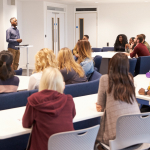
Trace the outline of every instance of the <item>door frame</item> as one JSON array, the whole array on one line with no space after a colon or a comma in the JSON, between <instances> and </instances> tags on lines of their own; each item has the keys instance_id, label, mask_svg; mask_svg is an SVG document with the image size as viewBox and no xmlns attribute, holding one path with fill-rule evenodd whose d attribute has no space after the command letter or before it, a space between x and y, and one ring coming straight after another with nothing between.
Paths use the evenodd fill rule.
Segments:
<instances>
[{"instance_id":1,"label":"door frame","mask_svg":"<svg viewBox=\"0 0 150 150\"><path fill-rule=\"evenodd\" d=\"M45 26L44 24L45 27L44 36L47 35L47 15L49 12L58 13L63 13L64 15L64 28L65 26L64 31L65 29L64 34L64 43L66 48L67 44L67 5L56 3L48 2L44 2L44 10L45 10L44 15L44 19L45 21L44 22ZM47 10L47 6L57 7L62 8L64 8L64 11L59 11ZM46 48L47 39L45 37L44 43L46 44L44 44Z\"/></svg>"},{"instance_id":2,"label":"door frame","mask_svg":"<svg viewBox=\"0 0 150 150\"><path fill-rule=\"evenodd\" d=\"M81 6L77 7L74 7L74 45L76 45L76 14L80 14L91 13L96 13L96 28L97 32L96 37L96 47L98 47L98 43L99 39L98 36L99 30L98 25L99 27L98 16L98 6L90 6L92 7L88 6ZM76 11L76 8L97 8L97 11L79 11L81 12Z\"/></svg>"}]
</instances>

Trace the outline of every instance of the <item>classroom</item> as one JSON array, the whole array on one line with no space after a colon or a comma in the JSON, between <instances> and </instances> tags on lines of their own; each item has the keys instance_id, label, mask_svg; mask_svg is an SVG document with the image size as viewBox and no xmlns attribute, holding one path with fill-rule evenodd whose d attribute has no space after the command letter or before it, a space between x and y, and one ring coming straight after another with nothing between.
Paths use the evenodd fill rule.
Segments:
<instances>
[{"instance_id":1,"label":"classroom","mask_svg":"<svg viewBox=\"0 0 150 150\"><path fill-rule=\"evenodd\" d=\"M150 0L0 0L0 18L1 22L0 31L0 118L0 150L150 150L150 27L150 15L149 11L150 5Z\"/></svg>"}]
</instances>

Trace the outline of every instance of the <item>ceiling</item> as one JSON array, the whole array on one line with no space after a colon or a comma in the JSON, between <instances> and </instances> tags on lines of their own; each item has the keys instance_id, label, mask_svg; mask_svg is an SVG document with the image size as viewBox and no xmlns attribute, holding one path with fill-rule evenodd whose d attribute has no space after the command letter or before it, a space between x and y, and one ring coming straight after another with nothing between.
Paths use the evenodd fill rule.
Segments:
<instances>
[{"instance_id":1,"label":"ceiling","mask_svg":"<svg viewBox=\"0 0 150 150\"><path fill-rule=\"evenodd\" d=\"M43 1L54 2L58 3L71 4L89 4L104 3L146 3L150 2L150 0L31 0L34 1ZM21 0L24 1L30 1L28 0Z\"/></svg>"}]
</instances>

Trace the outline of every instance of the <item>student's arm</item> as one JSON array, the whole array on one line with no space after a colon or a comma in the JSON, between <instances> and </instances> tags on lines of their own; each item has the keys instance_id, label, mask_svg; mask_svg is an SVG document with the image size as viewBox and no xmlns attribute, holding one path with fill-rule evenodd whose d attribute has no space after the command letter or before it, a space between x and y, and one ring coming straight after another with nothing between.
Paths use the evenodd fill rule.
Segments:
<instances>
[{"instance_id":1,"label":"student's arm","mask_svg":"<svg viewBox=\"0 0 150 150\"><path fill-rule=\"evenodd\" d=\"M106 91L105 87L106 89L105 84L106 81L103 79L107 76L102 76L100 79L99 85L98 96L97 102L96 105L97 111L104 111L104 110L106 103Z\"/></svg>"},{"instance_id":2,"label":"student's arm","mask_svg":"<svg viewBox=\"0 0 150 150\"><path fill-rule=\"evenodd\" d=\"M28 90L34 90L36 85L37 81L33 76L30 76L28 87Z\"/></svg>"},{"instance_id":3,"label":"student's arm","mask_svg":"<svg viewBox=\"0 0 150 150\"><path fill-rule=\"evenodd\" d=\"M72 112L73 118L75 117L76 113L76 111L74 101L73 102L73 108Z\"/></svg>"},{"instance_id":4,"label":"student's arm","mask_svg":"<svg viewBox=\"0 0 150 150\"><path fill-rule=\"evenodd\" d=\"M6 33L6 40L8 43L12 43L17 42L17 39L10 39L10 34L11 34L10 30L7 30Z\"/></svg>"},{"instance_id":5,"label":"student's arm","mask_svg":"<svg viewBox=\"0 0 150 150\"><path fill-rule=\"evenodd\" d=\"M94 69L93 61L91 60L83 62L80 63L80 64L84 71L86 76L88 75L89 70L93 67Z\"/></svg>"},{"instance_id":6,"label":"student's arm","mask_svg":"<svg viewBox=\"0 0 150 150\"><path fill-rule=\"evenodd\" d=\"M30 106L29 103L27 103L25 112L23 116L22 123L23 127L26 128L30 128L33 124L34 119L33 115L33 113L34 115L33 110L34 112L33 107Z\"/></svg>"},{"instance_id":7,"label":"student's arm","mask_svg":"<svg viewBox=\"0 0 150 150\"><path fill-rule=\"evenodd\" d=\"M138 49L136 46L133 51L130 53L130 57L132 58L136 56Z\"/></svg>"}]
</instances>

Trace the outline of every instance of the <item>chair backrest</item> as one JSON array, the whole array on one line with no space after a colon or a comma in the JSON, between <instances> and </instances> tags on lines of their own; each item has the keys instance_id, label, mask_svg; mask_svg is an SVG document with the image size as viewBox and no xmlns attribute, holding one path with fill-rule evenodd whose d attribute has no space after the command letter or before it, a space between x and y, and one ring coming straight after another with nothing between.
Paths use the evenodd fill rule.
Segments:
<instances>
[{"instance_id":1,"label":"chair backrest","mask_svg":"<svg viewBox=\"0 0 150 150\"><path fill-rule=\"evenodd\" d=\"M139 57L137 60L137 62L135 70L135 75L142 74L147 74L145 73L149 72L150 68L150 56L141 56L143 57Z\"/></svg>"},{"instance_id":2,"label":"chair backrest","mask_svg":"<svg viewBox=\"0 0 150 150\"><path fill-rule=\"evenodd\" d=\"M135 58L131 58L133 59L129 59L129 71L133 76L134 78L134 73L137 61L137 59Z\"/></svg>"},{"instance_id":3,"label":"chair backrest","mask_svg":"<svg viewBox=\"0 0 150 150\"><path fill-rule=\"evenodd\" d=\"M141 114L136 114L120 116L117 121L116 128L116 138L115 140L111 140L109 141L110 149L112 150L121 149L134 145L144 143L150 143L150 113L139 113Z\"/></svg>"},{"instance_id":4,"label":"chair backrest","mask_svg":"<svg viewBox=\"0 0 150 150\"><path fill-rule=\"evenodd\" d=\"M103 50L100 48L92 48L92 51L95 52L101 52Z\"/></svg>"},{"instance_id":5,"label":"chair backrest","mask_svg":"<svg viewBox=\"0 0 150 150\"><path fill-rule=\"evenodd\" d=\"M94 148L94 146L97 135L99 129L99 125L96 125L96 126L89 128L80 130L65 132L55 134L50 137L48 141L48 150L93 150Z\"/></svg>"},{"instance_id":6,"label":"chair backrest","mask_svg":"<svg viewBox=\"0 0 150 150\"><path fill-rule=\"evenodd\" d=\"M66 85L65 88L64 92L65 94L69 94L73 96L73 97L77 97L86 95L95 94L98 92L99 82L99 80L102 75L96 71L95 70L91 77L89 82L87 82L75 84Z\"/></svg>"},{"instance_id":7,"label":"chair backrest","mask_svg":"<svg viewBox=\"0 0 150 150\"><path fill-rule=\"evenodd\" d=\"M20 70L14 70L17 76L18 75L22 75L22 68L18 69Z\"/></svg>"},{"instance_id":8,"label":"chair backrest","mask_svg":"<svg viewBox=\"0 0 150 150\"><path fill-rule=\"evenodd\" d=\"M30 90L29 92L29 96L31 96L33 94L38 92L38 89L34 89L36 90Z\"/></svg>"},{"instance_id":9,"label":"chair backrest","mask_svg":"<svg viewBox=\"0 0 150 150\"><path fill-rule=\"evenodd\" d=\"M0 110L2 110L14 108L19 107L26 106L27 102L27 98L29 97L29 91L23 91L21 92L10 93L4 94L0 94Z\"/></svg>"},{"instance_id":10,"label":"chair backrest","mask_svg":"<svg viewBox=\"0 0 150 150\"><path fill-rule=\"evenodd\" d=\"M93 60L94 60L94 67L96 67L98 72L100 72L100 67L102 59L102 56L96 55Z\"/></svg>"},{"instance_id":11,"label":"chair backrest","mask_svg":"<svg viewBox=\"0 0 150 150\"><path fill-rule=\"evenodd\" d=\"M102 50L102 52L113 51L114 51L114 47L103 47Z\"/></svg>"}]
</instances>

